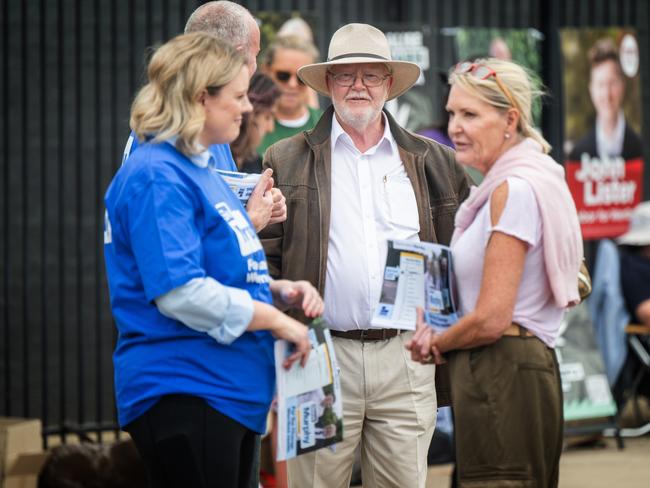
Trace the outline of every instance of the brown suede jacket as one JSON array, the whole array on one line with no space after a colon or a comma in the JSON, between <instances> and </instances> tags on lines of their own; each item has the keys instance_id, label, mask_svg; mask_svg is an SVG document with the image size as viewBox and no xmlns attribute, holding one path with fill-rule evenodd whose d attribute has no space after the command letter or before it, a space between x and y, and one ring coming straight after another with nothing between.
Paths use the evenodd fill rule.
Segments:
<instances>
[{"instance_id":1,"label":"brown suede jacket","mask_svg":"<svg viewBox=\"0 0 650 488\"><path fill-rule=\"evenodd\" d=\"M322 116L315 128L280 141L269 147L264 156L263 166L272 168L275 183L285 196L287 205L287 220L283 223L270 226L263 230L260 235L267 257L271 277L295 280L309 280L323 295L325 282L330 221L331 178L331 127L333 110L331 106ZM457 164L452 150L431 140L414 134L400 127L389 113L385 112L407 174L412 183L417 203L420 223L419 240L449 244L454 228L454 215L459 205L468 196L470 181L462 168ZM436 386L439 407L450 403L447 367L438 367L436 371ZM300 313L292 313L294 317L306 322Z\"/></svg>"}]
</instances>

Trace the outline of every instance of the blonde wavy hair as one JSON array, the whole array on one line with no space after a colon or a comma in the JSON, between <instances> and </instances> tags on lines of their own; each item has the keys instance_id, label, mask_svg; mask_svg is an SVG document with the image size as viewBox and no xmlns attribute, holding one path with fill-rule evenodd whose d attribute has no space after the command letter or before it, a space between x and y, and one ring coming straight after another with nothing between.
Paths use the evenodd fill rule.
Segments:
<instances>
[{"instance_id":1,"label":"blonde wavy hair","mask_svg":"<svg viewBox=\"0 0 650 488\"><path fill-rule=\"evenodd\" d=\"M185 155L195 155L204 150L197 141L205 123L205 112L198 99L204 89L212 96L216 95L222 87L231 81L245 64L245 57L229 45L207 33L196 32L178 36L159 47L153 55L147 69L148 83L140 89L131 107L130 126L141 142L146 137L154 136L153 142L159 142L177 135L176 148Z\"/></svg>"},{"instance_id":2,"label":"blonde wavy hair","mask_svg":"<svg viewBox=\"0 0 650 488\"><path fill-rule=\"evenodd\" d=\"M520 135L534 139L542 146L544 153L550 153L551 146L542 135L540 131L534 127L532 119L532 103L535 98L544 95L539 79L521 66L513 62L494 58L486 58L473 60L474 64L483 65L493 70L501 83L509 92L512 97L512 103L495 80L495 76L490 76L482 80L471 73L457 73L454 68L449 72L449 85L458 84L464 89L472 93L485 102L500 110L506 111L510 108L515 108L520 114L517 130Z\"/></svg>"}]
</instances>

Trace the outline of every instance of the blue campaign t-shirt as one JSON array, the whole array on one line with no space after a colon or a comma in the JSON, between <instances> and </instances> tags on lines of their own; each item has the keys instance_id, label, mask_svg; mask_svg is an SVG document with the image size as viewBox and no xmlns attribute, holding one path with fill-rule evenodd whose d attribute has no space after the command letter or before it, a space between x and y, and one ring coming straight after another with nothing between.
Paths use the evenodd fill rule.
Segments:
<instances>
[{"instance_id":1,"label":"blue campaign t-shirt","mask_svg":"<svg viewBox=\"0 0 650 488\"><path fill-rule=\"evenodd\" d=\"M254 300L272 303L266 260L261 244L241 204L222 178L215 178L212 168L198 166L168 143L146 143L139 146L116 174L106 193L105 258L113 314L119 333L114 355L115 385L120 425L125 426L144 413L163 395L184 394L203 398L215 409L256 432L264 432L266 416L275 387L273 339L268 331L245 332L230 345L220 344L205 333L194 330L175 320L162 316L153 300L195 278L210 276L225 285L247 290Z\"/></svg>"},{"instance_id":2,"label":"blue campaign t-shirt","mask_svg":"<svg viewBox=\"0 0 650 488\"><path fill-rule=\"evenodd\" d=\"M214 159L217 170L218 169L229 171L238 171L229 144L216 144L210 146L208 149ZM141 143L139 143L138 138L132 130L128 139L123 153L122 164L123 164Z\"/></svg>"}]
</instances>

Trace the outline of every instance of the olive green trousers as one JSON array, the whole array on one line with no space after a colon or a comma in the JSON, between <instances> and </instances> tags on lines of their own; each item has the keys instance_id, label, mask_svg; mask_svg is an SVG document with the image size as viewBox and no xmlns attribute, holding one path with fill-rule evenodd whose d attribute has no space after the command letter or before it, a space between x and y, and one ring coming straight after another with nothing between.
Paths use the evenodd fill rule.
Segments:
<instances>
[{"instance_id":1,"label":"olive green trousers","mask_svg":"<svg viewBox=\"0 0 650 488\"><path fill-rule=\"evenodd\" d=\"M554 350L535 337L504 336L493 344L465 351L457 351L450 355L450 368L455 425L457 487L537 488L558 487L559 461L562 448L563 422L563 400L558 365Z\"/></svg>"}]
</instances>

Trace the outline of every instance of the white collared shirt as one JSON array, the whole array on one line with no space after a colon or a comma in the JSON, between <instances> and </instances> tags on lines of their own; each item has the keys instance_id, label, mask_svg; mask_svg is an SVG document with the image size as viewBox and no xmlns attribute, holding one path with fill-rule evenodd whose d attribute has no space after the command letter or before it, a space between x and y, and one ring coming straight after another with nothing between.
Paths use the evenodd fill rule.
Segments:
<instances>
[{"instance_id":1,"label":"white collared shirt","mask_svg":"<svg viewBox=\"0 0 650 488\"><path fill-rule=\"evenodd\" d=\"M405 239L419 241L419 217L414 191L399 155L397 145L391 133L386 116L382 112L385 128L382 138L377 144L361 154L333 115L331 137L331 216L329 233L327 267L324 295L325 309L324 317L333 329L341 330L364 329L370 328L370 320L379 300L387 251L387 239Z\"/></svg>"},{"instance_id":2,"label":"white collared shirt","mask_svg":"<svg viewBox=\"0 0 650 488\"><path fill-rule=\"evenodd\" d=\"M608 137L604 132L602 127L597 118L596 123L596 142L598 155L601 159L610 158L622 155L625 130L625 118L623 112L620 110L617 120L617 124L612 136Z\"/></svg>"},{"instance_id":3,"label":"white collared shirt","mask_svg":"<svg viewBox=\"0 0 650 488\"><path fill-rule=\"evenodd\" d=\"M207 168L209 164L211 159L213 159L211 154L209 150L199 145L199 148L204 149L199 153L188 156L193 163L200 168ZM176 147L176 143L178 139L178 135L173 135L164 141L173 146Z\"/></svg>"}]
</instances>

